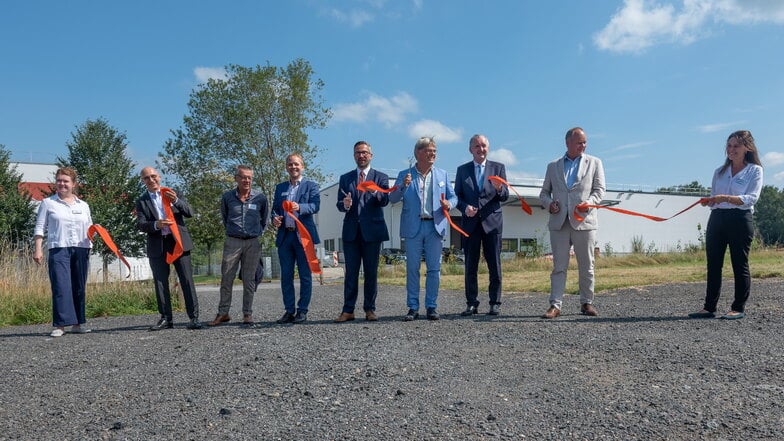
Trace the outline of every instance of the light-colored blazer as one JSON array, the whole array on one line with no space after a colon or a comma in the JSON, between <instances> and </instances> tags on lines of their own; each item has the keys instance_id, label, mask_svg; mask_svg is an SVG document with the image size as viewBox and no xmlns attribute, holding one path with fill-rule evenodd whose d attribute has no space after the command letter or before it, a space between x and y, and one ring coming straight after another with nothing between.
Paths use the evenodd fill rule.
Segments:
<instances>
[{"instance_id":1,"label":"light-colored blazer","mask_svg":"<svg viewBox=\"0 0 784 441\"><path fill-rule=\"evenodd\" d=\"M412 238L418 233L421 221L420 217L422 200L419 195L419 185L414 168L400 171L395 183L398 188L389 194L389 200L392 204L403 200L400 227L400 235L404 238ZM454 209L458 201L447 174L445 170L432 167L433 191L433 205L432 210L436 232L443 237L445 233L448 222L442 210L440 201L442 193ZM407 173L412 173L412 182L407 188L402 186Z\"/></svg>"},{"instance_id":2,"label":"light-colored blazer","mask_svg":"<svg viewBox=\"0 0 784 441\"><path fill-rule=\"evenodd\" d=\"M560 212L550 215L548 226L550 230L560 230L567 216L572 227L576 230L593 230L598 228L598 218L596 209L590 209L588 213L579 213L585 219L580 223L573 215L575 206L583 202L593 205L599 204L605 193L605 179L603 167L601 160L588 154L583 153L575 183L571 188L567 188L564 172L564 160L563 156L549 163L539 197L544 208L548 210L552 201L558 201L560 205Z\"/></svg>"}]
</instances>

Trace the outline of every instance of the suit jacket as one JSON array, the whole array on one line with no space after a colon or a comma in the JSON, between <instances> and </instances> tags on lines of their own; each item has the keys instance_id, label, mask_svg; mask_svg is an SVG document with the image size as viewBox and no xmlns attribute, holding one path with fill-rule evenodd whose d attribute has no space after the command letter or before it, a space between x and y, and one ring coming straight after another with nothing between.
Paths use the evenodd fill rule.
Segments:
<instances>
[{"instance_id":1,"label":"suit jacket","mask_svg":"<svg viewBox=\"0 0 784 441\"><path fill-rule=\"evenodd\" d=\"M412 238L418 233L421 220L420 218L422 201L419 195L420 191L415 168L409 168L399 172L396 181L397 189L389 194L389 202L396 203L403 200L400 227L400 235L404 238ZM433 187L432 210L436 232L443 237L445 233L448 222L442 210L440 202L442 193L454 208L458 201L445 170L432 167L432 173ZM407 173L412 173L412 182L406 189L402 185Z\"/></svg>"},{"instance_id":2,"label":"suit jacket","mask_svg":"<svg viewBox=\"0 0 784 441\"><path fill-rule=\"evenodd\" d=\"M358 175L356 169L341 176L339 180L339 191L337 197L337 210L346 213L343 220L342 237L344 241L354 241L357 236L357 231L361 230L363 240L367 242L381 242L389 240L388 229L384 219L383 207L389 204L388 194L380 192L373 193L357 191ZM388 176L384 173L371 168L367 173L366 180L373 182L383 189L389 188L388 181ZM345 194L350 194L352 199L351 209L346 210L343 201Z\"/></svg>"},{"instance_id":3,"label":"suit jacket","mask_svg":"<svg viewBox=\"0 0 784 441\"><path fill-rule=\"evenodd\" d=\"M314 214L318 212L320 207L320 194L318 186L315 182L302 179L298 190L296 199L292 202L298 202L300 210L294 213L306 228L312 237L314 245L320 243L320 241L314 219ZM285 229L285 219L288 215L282 208L283 201L288 200L288 191L291 183L287 180L277 185L275 189L272 211L272 215L280 215L284 216L284 222L278 230L276 238L276 245L281 246Z\"/></svg>"},{"instance_id":4,"label":"suit jacket","mask_svg":"<svg viewBox=\"0 0 784 441\"><path fill-rule=\"evenodd\" d=\"M560 203L560 211L555 214L551 214L548 225L550 230L560 230L567 216L572 227L576 230L593 230L598 228L598 218L596 209L591 209L585 214L580 214L584 219L581 223L573 217L574 207L582 202L595 205L601 201L605 193L605 177L602 163L600 159L583 153L575 183L571 188L567 188L566 179L564 173L564 157L559 158L548 164L543 186L539 196L543 206L548 209L551 202L555 200Z\"/></svg>"},{"instance_id":5,"label":"suit jacket","mask_svg":"<svg viewBox=\"0 0 784 441\"><path fill-rule=\"evenodd\" d=\"M457 208L463 213L461 225L462 229L470 235L480 223L485 233L502 233L503 221L501 203L508 199L509 189L503 185L501 190L497 192L491 181L486 177L493 176L498 176L506 180L505 166L501 163L487 160L485 165L484 182L480 189L476 181L475 164L471 161L458 167L455 180L455 190L458 200ZM478 214L470 218L464 214L468 204L479 209Z\"/></svg>"},{"instance_id":6,"label":"suit jacket","mask_svg":"<svg viewBox=\"0 0 784 441\"><path fill-rule=\"evenodd\" d=\"M148 192L149 191L145 191L138 200L135 207L137 228L141 231L147 233L147 253L148 257L162 257L165 253L163 246L163 238L160 230L155 229L155 221L159 218L157 209ZM171 206L175 221L178 226L182 243L183 251L190 251L193 247L192 239L183 219L192 217L192 212L191 208L185 199L178 197L177 201Z\"/></svg>"}]
</instances>

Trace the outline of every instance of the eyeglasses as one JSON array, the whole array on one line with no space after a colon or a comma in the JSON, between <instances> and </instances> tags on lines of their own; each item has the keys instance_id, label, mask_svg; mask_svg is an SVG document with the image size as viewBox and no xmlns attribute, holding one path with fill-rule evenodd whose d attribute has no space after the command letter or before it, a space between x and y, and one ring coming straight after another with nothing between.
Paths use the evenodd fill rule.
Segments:
<instances>
[{"instance_id":1,"label":"eyeglasses","mask_svg":"<svg viewBox=\"0 0 784 441\"><path fill-rule=\"evenodd\" d=\"M368 155L368 156L373 154L372 153L368 151L355 151L354 154L355 155L359 156Z\"/></svg>"},{"instance_id":2,"label":"eyeglasses","mask_svg":"<svg viewBox=\"0 0 784 441\"><path fill-rule=\"evenodd\" d=\"M143 176L141 179L144 181L147 181L152 180L158 178L158 175L154 174L150 174L152 175Z\"/></svg>"}]
</instances>

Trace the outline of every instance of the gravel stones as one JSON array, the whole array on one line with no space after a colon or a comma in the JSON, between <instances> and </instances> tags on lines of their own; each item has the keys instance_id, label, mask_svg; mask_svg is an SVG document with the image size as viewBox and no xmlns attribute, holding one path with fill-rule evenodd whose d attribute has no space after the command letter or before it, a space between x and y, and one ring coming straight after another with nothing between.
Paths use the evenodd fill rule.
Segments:
<instances>
[{"instance_id":1,"label":"gravel stones","mask_svg":"<svg viewBox=\"0 0 784 441\"><path fill-rule=\"evenodd\" d=\"M746 318L738 321L686 319L686 314L702 307L704 284L680 284L617 290L596 295L599 317L581 316L577 296L566 296L562 317L548 321L537 318L548 308L546 294L505 292L500 316L487 316L486 297L477 316L460 317L465 305L462 292L443 291L439 297L440 321L400 322L406 310L404 287L380 286L377 322L332 323L342 307L342 283L315 286L308 323L298 325L274 325L282 310L279 286L262 284L255 300L257 328L241 327L238 289L230 324L197 331L185 330L185 313L175 314L175 329L151 333L146 330L157 316L112 317L88 320L92 334L49 338L49 325L0 328L0 361L3 373L0 391L0 440L94 439L99 440L267 439L350 440L581 439L638 440L677 439L780 439L784 431L784 353L780 279L754 280ZM217 287L198 286L203 320L216 312ZM732 285L728 280L719 305L729 308Z\"/></svg>"}]
</instances>

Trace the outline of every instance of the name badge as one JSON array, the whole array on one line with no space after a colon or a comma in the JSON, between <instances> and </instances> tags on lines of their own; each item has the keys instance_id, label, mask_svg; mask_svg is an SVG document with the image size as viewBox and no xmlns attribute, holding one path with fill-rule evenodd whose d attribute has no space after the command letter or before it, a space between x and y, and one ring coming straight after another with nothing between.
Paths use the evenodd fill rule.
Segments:
<instances>
[{"instance_id":1,"label":"name badge","mask_svg":"<svg viewBox=\"0 0 784 441\"><path fill-rule=\"evenodd\" d=\"M255 210L257 209L257 205L252 203L248 205L250 210Z\"/></svg>"},{"instance_id":2,"label":"name badge","mask_svg":"<svg viewBox=\"0 0 784 441\"><path fill-rule=\"evenodd\" d=\"M438 184L439 187L444 187L445 185L446 184L442 181L441 180Z\"/></svg>"},{"instance_id":3,"label":"name badge","mask_svg":"<svg viewBox=\"0 0 784 441\"><path fill-rule=\"evenodd\" d=\"M283 192L282 191L281 196L288 196L288 192Z\"/></svg>"},{"instance_id":4,"label":"name badge","mask_svg":"<svg viewBox=\"0 0 784 441\"><path fill-rule=\"evenodd\" d=\"M82 214L82 211L78 209L72 209L72 214L79 215L77 214Z\"/></svg>"}]
</instances>

